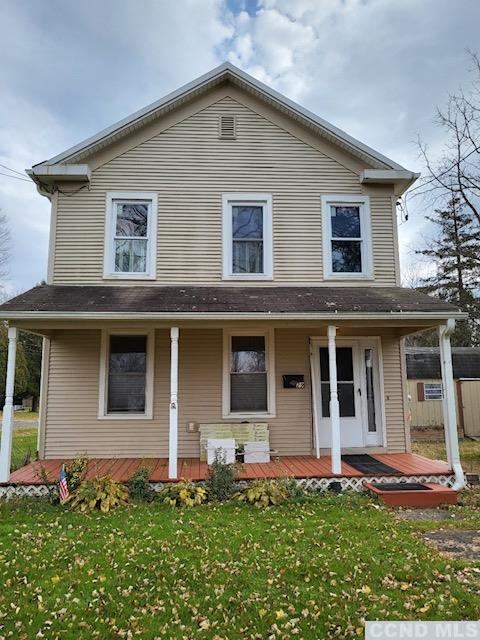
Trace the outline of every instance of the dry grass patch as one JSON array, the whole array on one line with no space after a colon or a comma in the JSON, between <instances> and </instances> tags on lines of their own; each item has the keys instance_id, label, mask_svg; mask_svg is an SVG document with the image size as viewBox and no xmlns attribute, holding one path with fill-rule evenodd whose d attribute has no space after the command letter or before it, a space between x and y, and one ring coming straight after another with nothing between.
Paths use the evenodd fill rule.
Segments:
<instances>
[{"instance_id":1,"label":"dry grass patch","mask_svg":"<svg viewBox=\"0 0 480 640\"><path fill-rule=\"evenodd\" d=\"M460 440L459 446L461 459L463 468L466 473L480 473L480 441L474 441L465 438ZM412 442L412 451L420 455L433 459L446 461L446 450L444 442Z\"/></svg>"}]
</instances>

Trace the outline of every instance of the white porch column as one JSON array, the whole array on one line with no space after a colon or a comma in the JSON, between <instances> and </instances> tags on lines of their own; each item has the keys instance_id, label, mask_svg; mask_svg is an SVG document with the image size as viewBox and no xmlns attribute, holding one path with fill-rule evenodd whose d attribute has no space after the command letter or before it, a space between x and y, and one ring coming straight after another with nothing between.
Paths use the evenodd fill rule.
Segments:
<instances>
[{"instance_id":1,"label":"white porch column","mask_svg":"<svg viewBox=\"0 0 480 640\"><path fill-rule=\"evenodd\" d=\"M337 474L341 474L341 454L340 431L340 422L337 377L336 350L336 327L330 324L327 329L329 362L330 392L330 403L331 441L331 451L332 473Z\"/></svg>"},{"instance_id":2,"label":"white porch column","mask_svg":"<svg viewBox=\"0 0 480 640\"><path fill-rule=\"evenodd\" d=\"M170 400L169 423L169 478L173 479L177 478L178 437L178 351L179 327L171 327L170 334L171 339L170 378Z\"/></svg>"},{"instance_id":3,"label":"white porch column","mask_svg":"<svg viewBox=\"0 0 480 640\"><path fill-rule=\"evenodd\" d=\"M450 337L455 327L455 320L449 319L445 325L438 327L443 391L443 409L446 449L447 451L447 459L451 468L455 474L455 482L452 488L459 490L463 488L465 484L464 474L461 465L459 451L456 409L453 372Z\"/></svg>"},{"instance_id":4,"label":"white porch column","mask_svg":"<svg viewBox=\"0 0 480 640\"><path fill-rule=\"evenodd\" d=\"M5 404L3 410L3 415L1 439L0 450L0 482L8 482L10 475L11 455L13 424L13 401L15 377L17 334L17 327L9 327L8 332L8 353L6 379L5 394Z\"/></svg>"}]
</instances>

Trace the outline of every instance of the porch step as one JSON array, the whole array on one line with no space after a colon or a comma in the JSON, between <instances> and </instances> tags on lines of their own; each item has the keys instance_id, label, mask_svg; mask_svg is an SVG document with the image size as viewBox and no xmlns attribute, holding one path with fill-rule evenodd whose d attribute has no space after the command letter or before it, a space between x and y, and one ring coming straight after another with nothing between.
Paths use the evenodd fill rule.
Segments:
<instances>
[{"instance_id":1,"label":"porch step","mask_svg":"<svg viewBox=\"0 0 480 640\"><path fill-rule=\"evenodd\" d=\"M413 507L435 507L446 504L457 504L458 491L436 483L378 483L364 482L364 487L369 491L373 493L386 504L390 506Z\"/></svg>"}]
</instances>

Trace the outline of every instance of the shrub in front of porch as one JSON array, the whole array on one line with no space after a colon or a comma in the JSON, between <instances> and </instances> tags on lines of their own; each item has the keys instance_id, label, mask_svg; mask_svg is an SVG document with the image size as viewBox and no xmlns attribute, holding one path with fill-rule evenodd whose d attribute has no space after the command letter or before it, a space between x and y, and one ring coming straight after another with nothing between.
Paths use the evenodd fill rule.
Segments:
<instances>
[{"instance_id":1,"label":"shrub in front of porch","mask_svg":"<svg viewBox=\"0 0 480 640\"><path fill-rule=\"evenodd\" d=\"M208 494L209 500L222 502L230 499L237 490L237 467L233 464L225 464L220 456L216 456L214 461L209 470L208 477L205 484Z\"/></svg>"},{"instance_id":2,"label":"shrub in front of porch","mask_svg":"<svg viewBox=\"0 0 480 640\"><path fill-rule=\"evenodd\" d=\"M64 465L68 487L71 492L75 491L80 485L84 479L89 460L89 459L86 453L77 455L74 459Z\"/></svg>"},{"instance_id":3,"label":"shrub in front of porch","mask_svg":"<svg viewBox=\"0 0 480 640\"><path fill-rule=\"evenodd\" d=\"M146 466L142 466L135 471L127 482L130 498L137 501L145 501L150 502L154 500L156 496L156 493L150 484L149 480L150 476L150 469Z\"/></svg>"},{"instance_id":4,"label":"shrub in front of porch","mask_svg":"<svg viewBox=\"0 0 480 640\"><path fill-rule=\"evenodd\" d=\"M124 485L117 482L107 475L100 478L96 477L91 479L83 480L75 491L70 494L65 503L70 505L72 509L87 513L97 510L106 513L114 508L128 504L129 500L129 495L128 488Z\"/></svg>"},{"instance_id":5,"label":"shrub in front of porch","mask_svg":"<svg viewBox=\"0 0 480 640\"><path fill-rule=\"evenodd\" d=\"M181 506L188 507L199 505L207 501L208 497L207 490L201 485L185 480L180 480L182 481L169 484L164 487L160 493L160 496L165 504L175 507Z\"/></svg>"},{"instance_id":6,"label":"shrub in front of porch","mask_svg":"<svg viewBox=\"0 0 480 640\"><path fill-rule=\"evenodd\" d=\"M237 500L253 505L259 508L281 504L299 493L303 493L296 483L293 479L282 478L280 479L263 479L257 480L248 484L240 491L235 496Z\"/></svg>"}]
</instances>

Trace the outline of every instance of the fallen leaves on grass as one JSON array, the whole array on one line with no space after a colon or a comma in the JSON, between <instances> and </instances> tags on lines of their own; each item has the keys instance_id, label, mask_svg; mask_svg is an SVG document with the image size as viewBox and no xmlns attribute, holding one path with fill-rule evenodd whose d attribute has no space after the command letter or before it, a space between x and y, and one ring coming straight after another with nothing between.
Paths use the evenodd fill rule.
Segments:
<instances>
[{"instance_id":1,"label":"fallen leaves on grass","mask_svg":"<svg viewBox=\"0 0 480 640\"><path fill-rule=\"evenodd\" d=\"M312 638L362 638L365 619L472 619L478 615L478 575L439 557L410 532L410 523L398 523L386 509L375 509L364 496L314 497L262 512L237 504L200 506L190 510L173 510L159 503L145 504L104 515L96 513L86 516L52 507L42 502L0 506L0 636L27 639L141 638L145 640L199 638L211 640Z\"/></svg>"}]
</instances>

